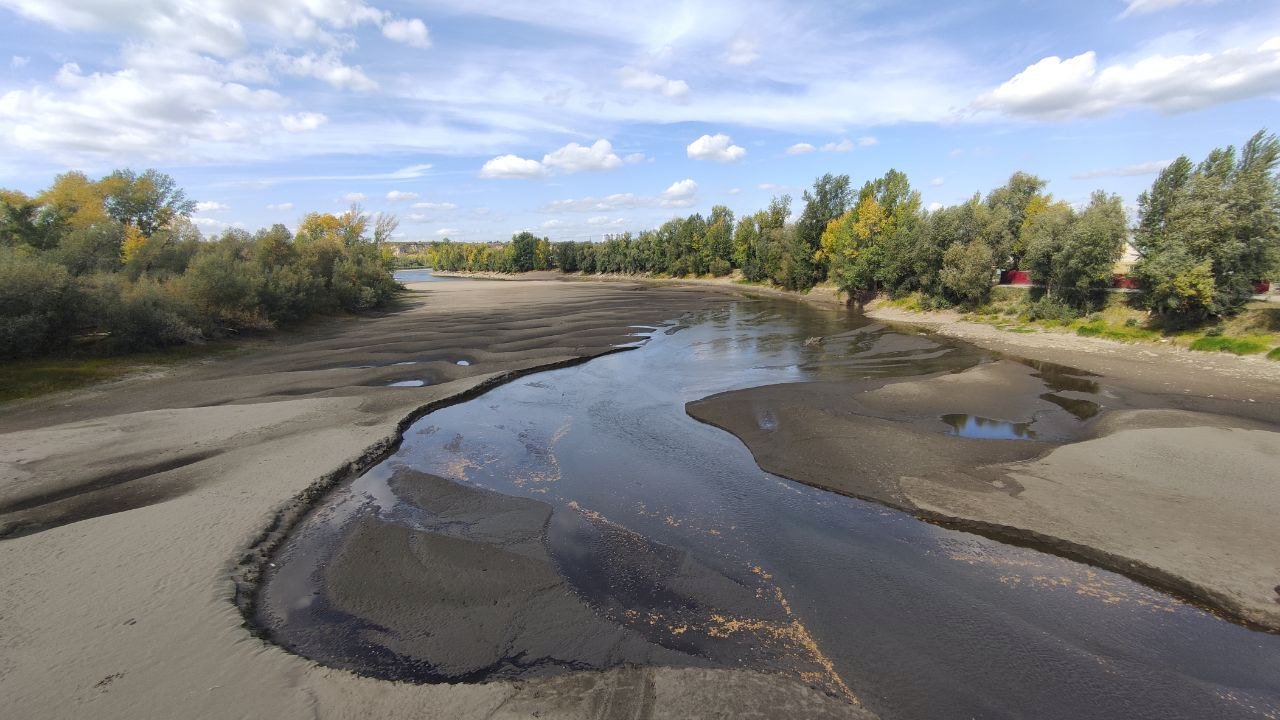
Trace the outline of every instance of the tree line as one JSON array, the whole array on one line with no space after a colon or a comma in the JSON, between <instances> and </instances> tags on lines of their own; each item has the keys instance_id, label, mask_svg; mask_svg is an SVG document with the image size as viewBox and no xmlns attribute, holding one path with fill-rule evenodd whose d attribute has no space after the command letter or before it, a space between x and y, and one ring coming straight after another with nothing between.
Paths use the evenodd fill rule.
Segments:
<instances>
[{"instance_id":1,"label":"tree line","mask_svg":"<svg viewBox=\"0 0 1280 720\"><path fill-rule=\"evenodd\" d=\"M857 300L883 293L896 298L917 292L927 307L976 306L988 301L996 270L1026 270L1038 285L1032 295L1031 316L1075 317L1093 309L1113 280L1113 269L1129 242L1139 255L1132 272L1144 290L1136 298L1169 324L1185 324L1237 312L1251 296L1254 282L1280 271L1280 140L1261 130L1238 151L1233 147L1213 150L1199 165L1184 156L1167 166L1139 200L1137 223L1132 228L1120 196L1098 190L1079 208L1046 194L1046 181L1028 173L1015 172L1004 185L954 205L928 211L905 174L894 169L856 189L848 175L825 174L803 193L801 214L792 221L790 196L775 197L766 208L736 220L730 208L716 205L709 213L671 219L656 229L616 235L599 242L552 242L523 231L507 243L439 243L428 251L427 264L445 270L517 272L558 267L562 272L725 276L737 269L748 282L764 282L800 292L827 281Z\"/></svg>"},{"instance_id":2,"label":"tree line","mask_svg":"<svg viewBox=\"0 0 1280 720\"><path fill-rule=\"evenodd\" d=\"M233 228L207 239L189 219L196 206L170 176L151 170L141 173L120 169L96 181L77 171L59 175L47 189L32 197L13 190L0 190L0 357L21 357L76 349L112 353L158 348L242 331L267 329L319 313L362 310L385 304L398 290L379 247L397 227L394 217L373 217L354 206L343 214L310 213L301 220L296 235L280 224L253 233Z\"/></svg>"}]
</instances>

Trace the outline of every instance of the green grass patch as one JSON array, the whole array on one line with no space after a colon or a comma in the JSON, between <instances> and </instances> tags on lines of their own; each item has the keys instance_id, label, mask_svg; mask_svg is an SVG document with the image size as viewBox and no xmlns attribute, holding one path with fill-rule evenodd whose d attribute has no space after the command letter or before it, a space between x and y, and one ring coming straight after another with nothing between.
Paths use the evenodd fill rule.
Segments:
<instances>
[{"instance_id":1,"label":"green grass patch","mask_svg":"<svg viewBox=\"0 0 1280 720\"><path fill-rule=\"evenodd\" d=\"M1272 360L1280 361L1280 346L1271 350L1266 356L1267 359Z\"/></svg>"},{"instance_id":2,"label":"green grass patch","mask_svg":"<svg viewBox=\"0 0 1280 720\"><path fill-rule=\"evenodd\" d=\"M1254 337L1232 337L1224 335L1213 336L1205 335L1194 340L1189 347L1193 350L1227 352L1239 355L1255 354L1266 351L1269 344L1262 339Z\"/></svg>"},{"instance_id":3,"label":"green grass patch","mask_svg":"<svg viewBox=\"0 0 1280 720\"><path fill-rule=\"evenodd\" d=\"M1156 339L1160 337L1160 333L1140 326L1114 325L1099 320L1085 322L1076 326L1076 333L1081 336L1088 337L1096 337L1126 342L1131 342Z\"/></svg>"},{"instance_id":4,"label":"green grass patch","mask_svg":"<svg viewBox=\"0 0 1280 720\"><path fill-rule=\"evenodd\" d=\"M221 342L202 345L180 346L166 350L113 357L64 357L9 360L0 363L0 403L72 389L99 382L117 379L141 370L172 366L190 360L227 353L235 347L232 343Z\"/></svg>"}]
</instances>

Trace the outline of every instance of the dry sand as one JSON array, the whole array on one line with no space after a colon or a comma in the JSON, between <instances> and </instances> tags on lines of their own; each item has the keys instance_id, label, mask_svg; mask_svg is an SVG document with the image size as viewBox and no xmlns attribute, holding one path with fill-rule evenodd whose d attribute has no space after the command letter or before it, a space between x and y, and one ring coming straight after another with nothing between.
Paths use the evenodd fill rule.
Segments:
<instances>
[{"instance_id":1,"label":"dry sand","mask_svg":"<svg viewBox=\"0 0 1280 720\"><path fill-rule=\"evenodd\" d=\"M269 342L261 352L5 406L0 412L0 521L9 536L0 542L0 684L6 716L26 718L188 718L273 717L522 718L531 716L575 718L684 718L695 708L705 717L866 717L864 711L781 678L746 672L703 669L624 669L534 681L472 685L414 685L373 680L316 665L250 635L236 604L235 572L254 563L243 555L300 507L298 500L359 468L393 445L400 427L422 410L510 374L599 354L628 339L628 325L653 325L709 301L705 292L625 284L505 283L424 283L402 309L379 318L341 320ZM430 380L425 387L386 387L387 382L408 379Z\"/></svg>"}]
</instances>

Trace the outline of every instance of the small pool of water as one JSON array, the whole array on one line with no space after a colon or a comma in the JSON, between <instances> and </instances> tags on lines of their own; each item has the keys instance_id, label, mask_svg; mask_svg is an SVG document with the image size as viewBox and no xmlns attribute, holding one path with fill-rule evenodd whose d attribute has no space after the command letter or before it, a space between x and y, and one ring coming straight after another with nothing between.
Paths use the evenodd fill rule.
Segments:
<instances>
[{"instance_id":1,"label":"small pool of water","mask_svg":"<svg viewBox=\"0 0 1280 720\"><path fill-rule=\"evenodd\" d=\"M408 379L406 380L400 380L387 383L387 386L392 387L420 387L425 386L426 382L421 379Z\"/></svg>"},{"instance_id":2,"label":"small pool of water","mask_svg":"<svg viewBox=\"0 0 1280 720\"><path fill-rule=\"evenodd\" d=\"M942 415L940 419L952 428L947 434L968 438L991 440L1035 440L1037 436L1036 432L1030 429L1031 422L1018 423L958 413Z\"/></svg>"}]
</instances>

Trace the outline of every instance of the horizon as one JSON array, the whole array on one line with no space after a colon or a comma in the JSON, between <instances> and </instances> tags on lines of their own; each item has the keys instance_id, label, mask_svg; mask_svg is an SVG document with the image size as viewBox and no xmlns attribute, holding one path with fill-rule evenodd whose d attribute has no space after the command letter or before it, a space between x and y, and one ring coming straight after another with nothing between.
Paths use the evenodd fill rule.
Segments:
<instances>
[{"instance_id":1,"label":"horizon","mask_svg":"<svg viewBox=\"0 0 1280 720\"><path fill-rule=\"evenodd\" d=\"M101 3L88 9L66 1L0 0L9 71L0 75L1 185L33 193L47 187L56 173L78 169L98 177L117 167L154 168L172 175L201 206L192 220L206 233L297 223L303 212L339 212L353 202L400 217L399 242L502 241L523 229L561 242L654 228L669 218L725 205L740 215L764 207L773 195L799 195L823 173L849 174L856 185L896 168L908 174L927 206L954 204L999 185L1018 169L1043 177L1054 197L1079 205L1096 188L1118 193L1130 207L1164 164L1183 153L1197 161L1214 147L1242 144L1274 115L1280 83L1279 6L1259 0L1102 0L1070 8L1040 8L1008 0L932 13L926 5L865 2L849 8L810 3L666 4L640 12L606 5L519 7L477 2L464 11L439 3L277 3L268 8L227 0L192 9L161 2Z\"/></svg>"}]
</instances>

